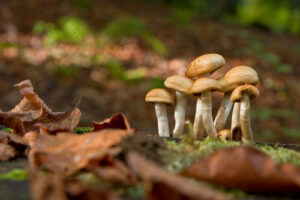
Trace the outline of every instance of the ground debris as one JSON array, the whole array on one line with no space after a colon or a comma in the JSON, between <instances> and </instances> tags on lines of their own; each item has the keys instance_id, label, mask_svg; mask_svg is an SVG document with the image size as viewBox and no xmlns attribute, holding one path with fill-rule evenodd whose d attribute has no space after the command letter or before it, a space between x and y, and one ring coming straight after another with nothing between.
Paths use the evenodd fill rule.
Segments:
<instances>
[{"instance_id":1,"label":"ground debris","mask_svg":"<svg viewBox=\"0 0 300 200\"><path fill-rule=\"evenodd\" d=\"M0 161L4 161L9 160L17 156L19 156L25 154L25 150L27 149L27 145L23 139L19 136L13 133L9 133L1 131L0 132Z\"/></svg>"},{"instance_id":2,"label":"ground debris","mask_svg":"<svg viewBox=\"0 0 300 200\"><path fill-rule=\"evenodd\" d=\"M37 167L43 166L57 173L61 174L70 175L87 166L88 163L93 159L98 159L105 158L106 155L109 154L109 148L121 142L123 138L131 133L125 130L107 130L103 130L103 131L87 133L82 135L78 135L73 133L61 133L55 136L49 135L39 135L36 140L32 148L29 153L29 161L32 166L36 168Z\"/></svg>"},{"instance_id":3,"label":"ground debris","mask_svg":"<svg viewBox=\"0 0 300 200\"><path fill-rule=\"evenodd\" d=\"M72 179L66 179L56 174L49 174L45 175L45 174L41 175L36 172L32 172L31 175L30 188L31 194L34 200L65 200L72 199L99 200L97 199L106 200L117 200L118 198L113 192L102 189L95 189L88 187L84 184L78 180Z\"/></svg>"},{"instance_id":4,"label":"ground debris","mask_svg":"<svg viewBox=\"0 0 300 200\"><path fill-rule=\"evenodd\" d=\"M79 109L75 107L72 111L66 112L53 112L35 92L30 80L25 80L15 85L20 88L20 92L24 97L13 109L7 112L0 112L0 124L13 129L13 132L19 135L23 136L26 132L31 131L39 131L41 127L46 130L50 133L55 133L61 131L72 131L77 125L79 123L81 114Z\"/></svg>"},{"instance_id":5,"label":"ground debris","mask_svg":"<svg viewBox=\"0 0 300 200\"><path fill-rule=\"evenodd\" d=\"M144 183L145 189L147 193L147 199L151 200L166 199L183 199L190 200L203 199L224 200L229 198L222 193L208 186L197 183L180 176L168 172L164 169L158 165L147 159L135 152L129 152L127 156L127 163L132 171L139 177L141 178Z\"/></svg>"},{"instance_id":6,"label":"ground debris","mask_svg":"<svg viewBox=\"0 0 300 200\"><path fill-rule=\"evenodd\" d=\"M231 188L235 188L242 189L249 192L272 193L299 193L300 185L300 169L291 164L284 164L280 166L275 163L268 155L256 148L245 146L239 146L237 147L232 147L223 149L218 151L209 157L191 166L182 173L184 175Z\"/></svg>"}]
</instances>

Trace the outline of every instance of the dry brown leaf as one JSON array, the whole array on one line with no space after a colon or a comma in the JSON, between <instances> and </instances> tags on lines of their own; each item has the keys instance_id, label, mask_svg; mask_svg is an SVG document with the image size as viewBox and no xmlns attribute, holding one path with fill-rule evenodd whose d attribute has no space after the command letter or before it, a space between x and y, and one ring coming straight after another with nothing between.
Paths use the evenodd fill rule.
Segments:
<instances>
[{"instance_id":1,"label":"dry brown leaf","mask_svg":"<svg viewBox=\"0 0 300 200\"><path fill-rule=\"evenodd\" d=\"M114 115L110 118L108 118L101 122L94 122L92 123L93 129L92 131L99 131L105 129L119 129L128 130L132 130L128 121L124 115L119 113Z\"/></svg>"},{"instance_id":2,"label":"dry brown leaf","mask_svg":"<svg viewBox=\"0 0 300 200\"><path fill-rule=\"evenodd\" d=\"M30 182L30 191L32 196L34 200L66 200L70 199L74 200L78 199L79 200L100 200L98 199L105 200L118 200L117 196L110 191L102 189L95 189L85 186L84 184L77 180L68 179L68 180L63 179L61 176L52 174L44 175L39 175L35 172L32 172Z\"/></svg>"},{"instance_id":3,"label":"dry brown leaf","mask_svg":"<svg viewBox=\"0 0 300 200\"><path fill-rule=\"evenodd\" d=\"M286 164L279 166L263 152L253 147L240 146L242 147L237 147L227 148L217 152L206 159L194 164L182 173L185 175L231 188L239 188L249 192L276 193L280 193L291 192L300 193L300 170L291 164Z\"/></svg>"},{"instance_id":4,"label":"dry brown leaf","mask_svg":"<svg viewBox=\"0 0 300 200\"><path fill-rule=\"evenodd\" d=\"M54 113L48 114L46 118L42 119L41 122L37 122L33 125L35 126L43 129L51 134L58 133L56 132L72 131L78 124L80 120L81 114L80 110L79 109L75 107L72 111L63 113Z\"/></svg>"},{"instance_id":5,"label":"dry brown leaf","mask_svg":"<svg viewBox=\"0 0 300 200\"><path fill-rule=\"evenodd\" d=\"M129 152L127 156L127 163L132 170L137 176L141 178L145 184L147 195L147 199L150 200L172 199L177 200L181 199L188 200L221 200L230 199L222 193L208 186L197 183L180 176L167 172L167 171L151 161L141 156L137 153L133 152Z\"/></svg>"},{"instance_id":6,"label":"dry brown leaf","mask_svg":"<svg viewBox=\"0 0 300 200\"><path fill-rule=\"evenodd\" d=\"M5 144L0 144L0 161L6 161L11 159L15 157L19 154L14 148L9 145Z\"/></svg>"},{"instance_id":7,"label":"dry brown leaf","mask_svg":"<svg viewBox=\"0 0 300 200\"><path fill-rule=\"evenodd\" d=\"M36 140L29 154L30 164L36 167L43 166L53 171L61 174L70 175L79 170L87 166L90 160L100 158L107 154L110 147L119 143L123 138L131 133L125 130L105 130L98 132L93 132L80 135L69 133L61 133L55 136L49 135L39 135Z\"/></svg>"},{"instance_id":8,"label":"dry brown leaf","mask_svg":"<svg viewBox=\"0 0 300 200\"><path fill-rule=\"evenodd\" d=\"M52 112L50 108L46 105L34 91L32 84L29 80L26 80L14 85L20 88L20 93L25 97L13 109L7 112L0 112L0 124L13 129L15 133L23 136L26 132L31 131L39 131L39 128L42 127L50 133L55 133L61 131L72 131L76 127L79 122L81 114L78 108L74 108L71 112Z\"/></svg>"},{"instance_id":9,"label":"dry brown leaf","mask_svg":"<svg viewBox=\"0 0 300 200\"><path fill-rule=\"evenodd\" d=\"M19 136L13 133L9 133L1 131L0 132L0 161L5 161L13 158L20 155L24 154L25 150L27 149L27 145L23 139Z\"/></svg>"},{"instance_id":10,"label":"dry brown leaf","mask_svg":"<svg viewBox=\"0 0 300 200\"><path fill-rule=\"evenodd\" d=\"M91 171L97 176L102 179L116 184L130 185L134 185L138 182L137 181L135 177L131 172L125 165L124 163L116 159L115 159L112 155L109 154L105 155L101 158L96 159L92 159L89 163L87 168Z\"/></svg>"}]
</instances>

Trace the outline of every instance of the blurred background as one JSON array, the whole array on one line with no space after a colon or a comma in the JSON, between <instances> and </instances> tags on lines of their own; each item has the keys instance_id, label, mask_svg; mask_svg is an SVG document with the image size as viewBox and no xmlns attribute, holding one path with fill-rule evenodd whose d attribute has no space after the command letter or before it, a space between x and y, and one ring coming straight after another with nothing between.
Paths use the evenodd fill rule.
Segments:
<instances>
[{"instance_id":1,"label":"blurred background","mask_svg":"<svg viewBox=\"0 0 300 200\"><path fill-rule=\"evenodd\" d=\"M300 143L300 67L300 1L294 0L142 0L0 0L0 108L6 111L12 108L21 98L17 88L12 85L26 79L31 79L37 92L54 111L65 111L71 109L81 97L81 105L82 117L81 126L90 126L93 120L100 121L117 112L122 112L127 116L131 124L140 132L155 133L157 128L153 105L144 103L145 92L156 87L163 87L163 81L168 75L183 74L188 63L201 54L215 52L224 56L227 63L225 67L215 73L213 77L218 77L235 65L250 65L259 73L260 79L259 89L261 93L260 97L252 101L252 123L256 141L291 143ZM190 97L188 103L187 118L193 122L196 98ZM222 94L214 93L214 115L222 98ZM173 129L173 108L169 107L170 128Z\"/></svg>"}]
</instances>

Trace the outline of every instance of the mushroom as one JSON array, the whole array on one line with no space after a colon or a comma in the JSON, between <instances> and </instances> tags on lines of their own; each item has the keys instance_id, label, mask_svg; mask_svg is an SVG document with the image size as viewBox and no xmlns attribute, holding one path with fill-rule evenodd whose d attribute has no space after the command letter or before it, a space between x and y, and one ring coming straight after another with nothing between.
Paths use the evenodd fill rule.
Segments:
<instances>
[{"instance_id":1,"label":"mushroom","mask_svg":"<svg viewBox=\"0 0 300 200\"><path fill-rule=\"evenodd\" d=\"M212 115L212 99L211 92L217 90L221 90L221 86L220 86L218 81L214 79L206 77L203 77L196 80L193 85L190 92L194 95L197 96L201 96L202 110L202 118L205 129L209 137L214 138L218 137L217 136L217 132L214 125Z\"/></svg>"},{"instance_id":2,"label":"mushroom","mask_svg":"<svg viewBox=\"0 0 300 200\"><path fill-rule=\"evenodd\" d=\"M225 60L222 55L216 54L205 54L203 55L198 57L191 62L188 67L185 73L187 77L195 78L199 78L204 76L208 76L213 72L221 67L225 64ZM197 100L195 118L194 117L193 133L195 138L200 139L203 137L204 127L203 128L202 112L203 114L202 107L201 97L198 97Z\"/></svg>"},{"instance_id":3,"label":"mushroom","mask_svg":"<svg viewBox=\"0 0 300 200\"><path fill-rule=\"evenodd\" d=\"M228 71L224 76L219 79L218 80L222 88L223 93L224 91L224 96L222 100L221 105L216 116L214 123L217 131L222 130L225 126L227 119L232 108L232 103L230 100L231 92L238 86L244 84L248 84L255 85L258 81L258 76L256 71L250 67L248 66L237 66ZM234 115L239 113L234 112L233 111L233 118L238 119L240 119ZM235 105L235 110L237 110L239 105Z\"/></svg>"},{"instance_id":4,"label":"mushroom","mask_svg":"<svg viewBox=\"0 0 300 200\"><path fill-rule=\"evenodd\" d=\"M155 108L158 125L158 135L161 137L168 137L170 136L168 120L166 105L173 105L174 103L174 98L172 94L167 90L166 89L156 88L158 89L153 89L146 94L145 102L155 103Z\"/></svg>"},{"instance_id":5,"label":"mushroom","mask_svg":"<svg viewBox=\"0 0 300 200\"><path fill-rule=\"evenodd\" d=\"M234 102L233 110L232 112L231 129L231 136L232 140L237 141L241 141L241 134L240 117L240 102Z\"/></svg>"},{"instance_id":6,"label":"mushroom","mask_svg":"<svg viewBox=\"0 0 300 200\"><path fill-rule=\"evenodd\" d=\"M254 143L253 133L252 132L250 120L250 99L259 96L259 91L255 86L251 85L242 85L234 89L231 96L231 101L240 101L240 119L242 135L242 140L247 142Z\"/></svg>"},{"instance_id":7,"label":"mushroom","mask_svg":"<svg viewBox=\"0 0 300 200\"><path fill-rule=\"evenodd\" d=\"M183 134L184 129L185 115L185 110L187 99L186 94L189 94L190 89L193 84L193 80L187 77L179 75L174 75L169 77L165 80L164 85L168 88L172 89L176 91L176 101L174 115L175 122L175 126L173 132L173 137L177 137Z\"/></svg>"},{"instance_id":8,"label":"mushroom","mask_svg":"<svg viewBox=\"0 0 300 200\"><path fill-rule=\"evenodd\" d=\"M230 140L231 140L231 130L227 129L224 129L218 132L218 137L223 139Z\"/></svg>"}]
</instances>

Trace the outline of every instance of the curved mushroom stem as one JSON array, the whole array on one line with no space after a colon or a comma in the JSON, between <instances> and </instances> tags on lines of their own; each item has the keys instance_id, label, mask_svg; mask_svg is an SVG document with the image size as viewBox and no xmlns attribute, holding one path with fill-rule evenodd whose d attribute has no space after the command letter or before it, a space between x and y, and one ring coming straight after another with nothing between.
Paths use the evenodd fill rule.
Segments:
<instances>
[{"instance_id":1,"label":"curved mushroom stem","mask_svg":"<svg viewBox=\"0 0 300 200\"><path fill-rule=\"evenodd\" d=\"M170 136L169 129L167 113L166 105L163 103L155 103L155 109L157 118L158 126L158 135L161 137L168 137Z\"/></svg>"},{"instance_id":2,"label":"curved mushroom stem","mask_svg":"<svg viewBox=\"0 0 300 200\"><path fill-rule=\"evenodd\" d=\"M231 139L235 141L240 141L241 137L241 133L240 116L240 104L239 102L235 102L233 108L232 114L231 127L231 134L232 138Z\"/></svg>"},{"instance_id":3,"label":"curved mushroom stem","mask_svg":"<svg viewBox=\"0 0 300 200\"><path fill-rule=\"evenodd\" d=\"M240 118L242 134L242 139L246 141L246 142L250 142L252 145L254 142L251 126L250 119L250 99L248 95L246 94L242 96L242 98L240 106Z\"/></svg>"},{"instance_id":4,"label":"curved mushroom stem","mask_svg":"<svg viewBox=\"0 0 300 200\"><path fill-rule=\"evenodd\" d=\"M173 137L177 137L183 134L184 129L185 115L185 110L187 99L185 94L181 92L177 91L176 92L176 103L174 113L175 122L175 126L173 132Z\"/></svg>"},{"instance_id":5,"label":"curved mushroom stem","mask_svg":"<svg viewBox=\"0 0 300 200\"><path fill-rule=\"evenodd\" d=\"M196 139L202 139L203 137L204 131L204 127L202 117L202 102L200 97L197 98L196 110L194 122L193 129L193 137Z\"/></svg>"},{"instance_id":6,"label":"curved mushroom stem","mask_svg":"<svg viewBox=\"0 0 300 200\"><path fill-rule=\"evenodd\" d=\"M223 99L222 99L220 107L217 114L215 118L214 124L217 132L221 130L225 127L226 122L232 108L232 102L230 100L231 92L226 92L224 95Z\"/></svg>"},{"instance_id":7,"label":"curved mushroom stem","mask_svg":"<svg viewBox=\"0 0 300 200\"><path fill-rule=\"evenodd\" d=\"M205 129L209 137L214 138L218 137L217 136L217 132L214 125L212 115L212 100L211 91L207 91L202 93L201 94L202 108L202 112L203 122Z\"/></svg>"}]
</instances>

